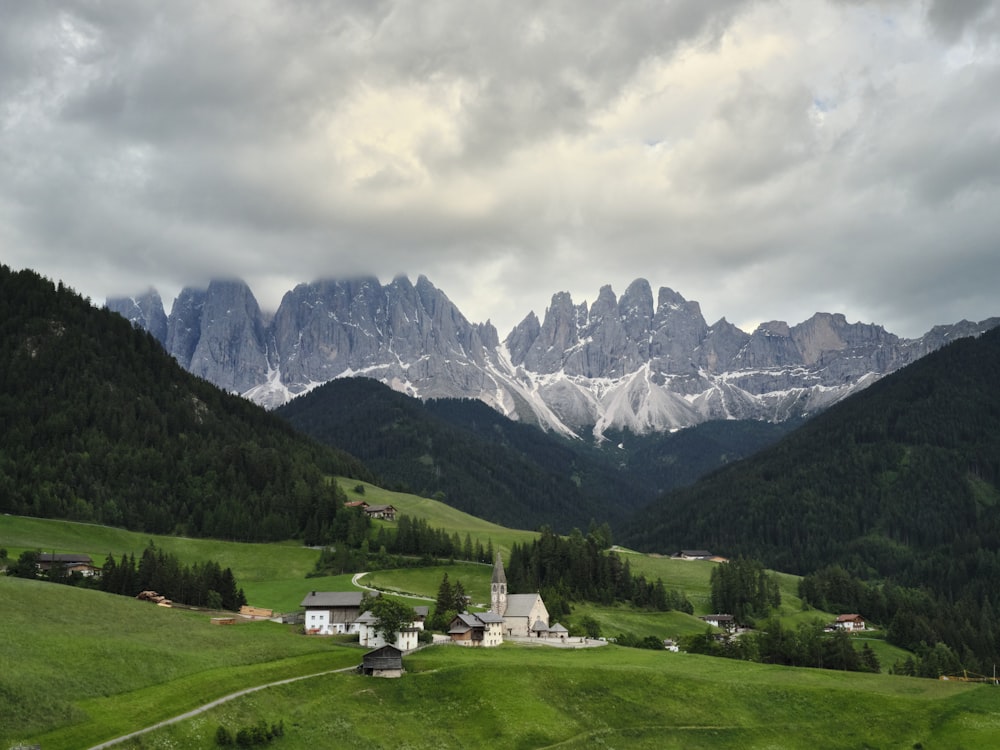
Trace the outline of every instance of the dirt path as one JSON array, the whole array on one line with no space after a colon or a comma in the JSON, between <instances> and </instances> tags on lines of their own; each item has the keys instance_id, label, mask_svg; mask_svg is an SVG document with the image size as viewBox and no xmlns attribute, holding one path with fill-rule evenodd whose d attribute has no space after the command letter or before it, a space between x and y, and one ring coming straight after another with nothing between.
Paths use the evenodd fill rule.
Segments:
<instances>
[{"instance_id":1,"label":"dirt path","mask_svg":"<svg viewBox=\"0 0 1000 750\"><path fill-rule=\"evenodd\" d=\"M434 597L425 596L389 589L380 589L364 585L360 580L363 576L367 575L368 571L357 573L352 577L352 584L357 587L368 591L380 593L384 592L413 599L428 601L436 601Z\"/></svg>"},{"instance_id":2,"label":"dirt path","mask_svg":"<svg viewBox=\"0 0 1000 750\"><path fill-rule=\"evenodd\" d=\"M214 708L226 702L263 689L330 674L352 671L357 668L352 666L344 668L320 672L281 680L244 689L228 695L221 697L188 712L92 747L90 750L102 750L166 726L189 719Z\"/></svg>"}]
</instances>

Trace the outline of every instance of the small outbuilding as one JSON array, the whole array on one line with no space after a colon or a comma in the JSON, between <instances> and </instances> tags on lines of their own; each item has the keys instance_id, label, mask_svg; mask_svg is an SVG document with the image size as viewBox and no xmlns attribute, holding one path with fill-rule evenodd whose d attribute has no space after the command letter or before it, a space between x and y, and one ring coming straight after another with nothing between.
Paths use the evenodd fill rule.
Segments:
<instances>
[{"instance_id":1,"label":"small outbuilding","mask_svg":"<svg viewBox=\"0 0 1000 750\"><path fill-rule=\"evenodd\" d=\"M399 677L403 674L402 651L394 646L388 644L364 654L361 669L362 674L369 676L382 677Z\"/></svg>"}]
</instances>

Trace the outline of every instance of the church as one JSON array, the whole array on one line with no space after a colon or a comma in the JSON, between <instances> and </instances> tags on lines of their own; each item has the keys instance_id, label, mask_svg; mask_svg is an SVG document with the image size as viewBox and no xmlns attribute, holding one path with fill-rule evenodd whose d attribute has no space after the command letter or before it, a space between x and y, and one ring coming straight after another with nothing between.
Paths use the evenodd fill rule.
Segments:
<instances>
[{"instance_id":1,"label":"church","mask_svg":"<svg viewBox=\"0 0 1000 750\"><path fill-rule=\"evenodd\" d=\"M491 607L490 611L503 618L503 637L525 637L546 638L549 634L549 614L539 593L529 594L508 594L506 577L500 553L497 552L491 583Z\"/></svg>"}]
</instances>

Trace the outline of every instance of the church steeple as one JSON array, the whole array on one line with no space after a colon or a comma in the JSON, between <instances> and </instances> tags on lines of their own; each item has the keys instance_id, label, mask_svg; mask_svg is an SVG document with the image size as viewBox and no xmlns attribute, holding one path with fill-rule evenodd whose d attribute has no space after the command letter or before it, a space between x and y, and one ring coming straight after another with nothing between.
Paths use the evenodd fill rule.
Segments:
<instances>
[{"instance_id":1,"label":"church steeple","mask_svg":"<svg viewBox=\"0 0 1000 750\"><path fill-rule=\"evenodd\" d=\"M497 551L492 575L491 586L491 611L500 616L504 616L506 611L507 603L507 581L500 553L501 552Z\"/></svg>"}]
</instances>

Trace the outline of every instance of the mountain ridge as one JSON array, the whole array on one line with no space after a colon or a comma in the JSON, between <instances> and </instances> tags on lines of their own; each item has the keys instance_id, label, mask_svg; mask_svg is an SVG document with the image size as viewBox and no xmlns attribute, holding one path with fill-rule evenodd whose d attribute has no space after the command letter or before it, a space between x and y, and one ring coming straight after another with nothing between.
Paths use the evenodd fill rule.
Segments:
<instances>
[{"instance_id":1,"label":"mountain ridge","mask_svg":"<svg viewBox=\"0 0 1000 750\"><path fill-rule=\"evenodd\" d=\"M272 410L334 378L356 376L372 377L403 393L420 398L477 398L510 418L574 437L622 429L638 434L669 431L719 419L785 420L818 412L955 338L979 334L1000 324L999 318L937 326L918 339L901 339L877 324L849 323L843 314L820 312L798 324L772 320L747 333L722 318L708 326L697 303L664 286L655 297L648 281L636 278L620 297L606 284L592 304L574 302L569 292L556 292L541 320L532 310L502 340L491 322L474 324L422 274L414 285L402 274L384 286L374 276L301 283L285 294L274 317L266 321L249 287L242 280L212 281L206 289L184 288L173 305L161 343L188 370ZM156 335L164 306L153 289L137 297L109 298L107 306Z\"/></svg>"}]
</instances>

